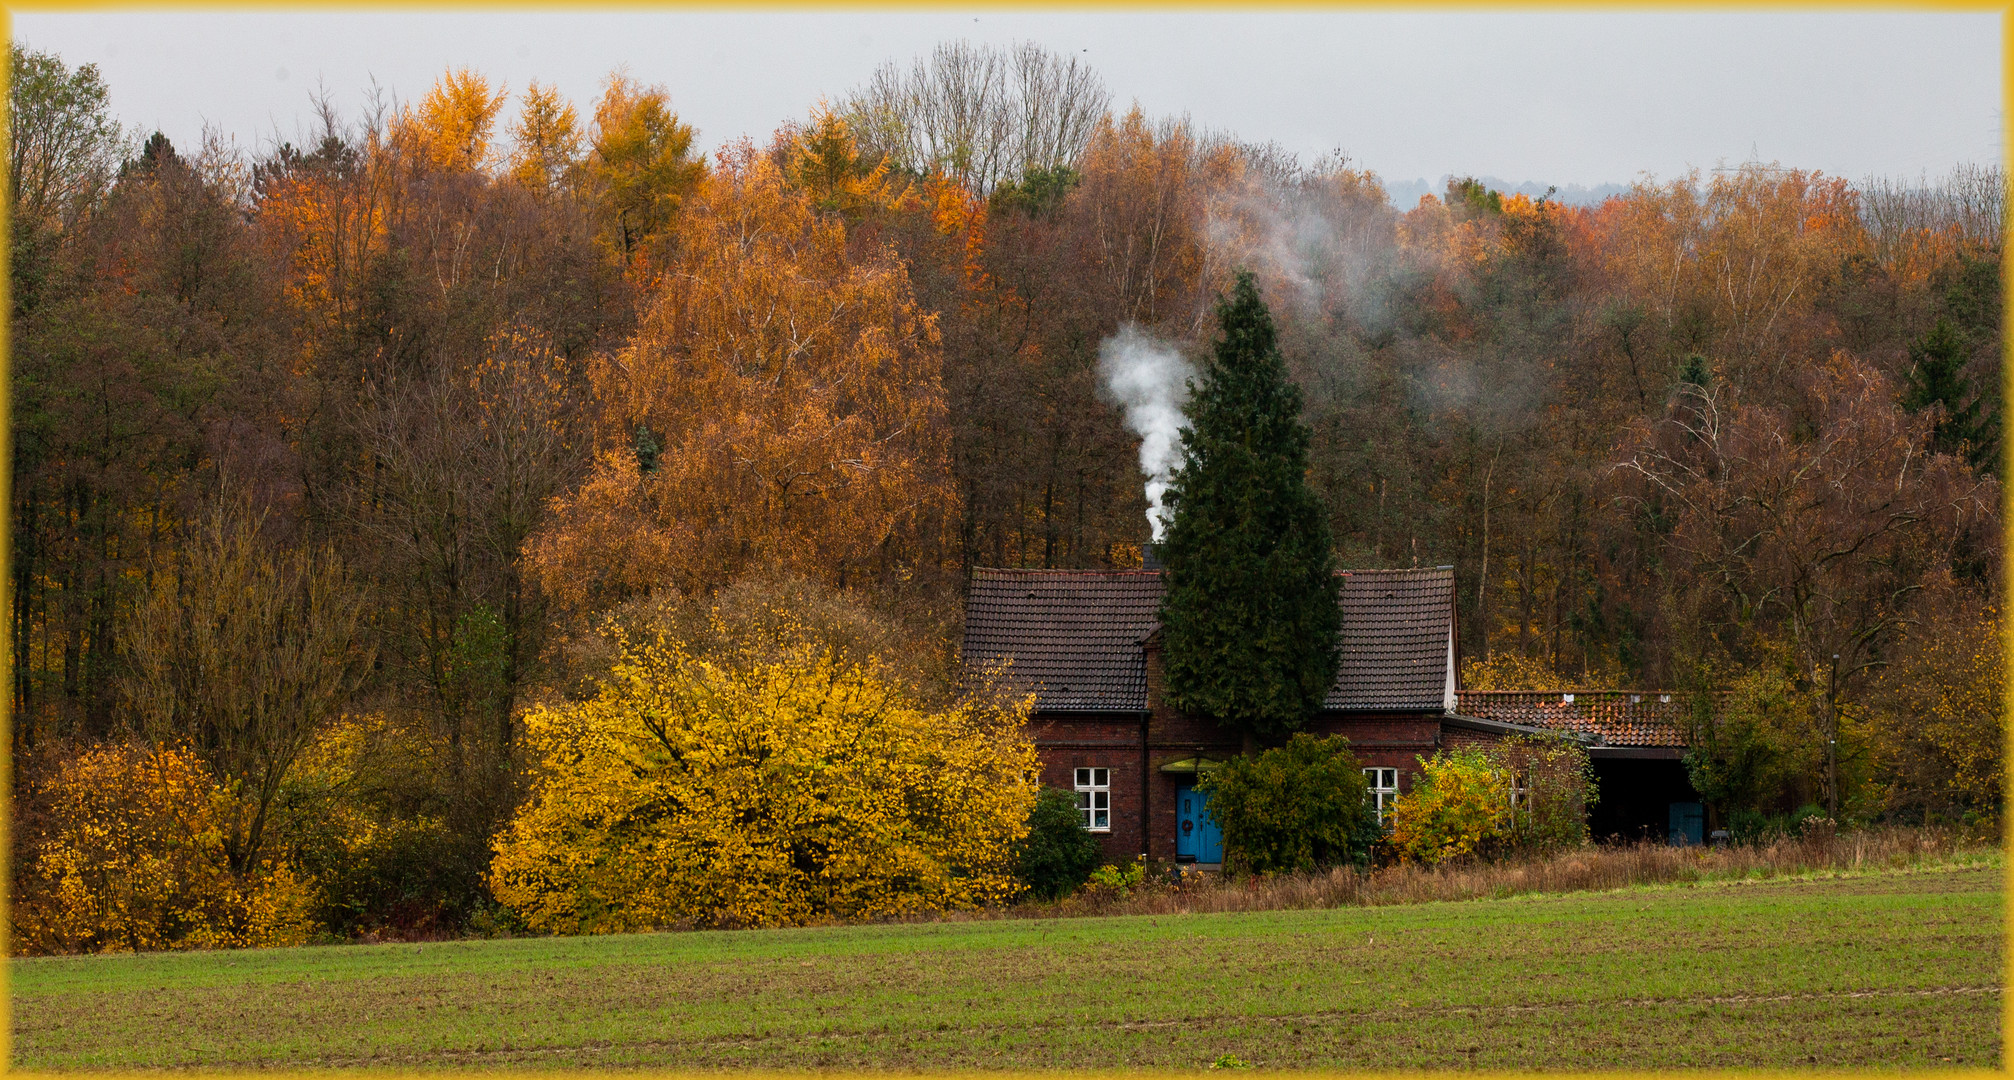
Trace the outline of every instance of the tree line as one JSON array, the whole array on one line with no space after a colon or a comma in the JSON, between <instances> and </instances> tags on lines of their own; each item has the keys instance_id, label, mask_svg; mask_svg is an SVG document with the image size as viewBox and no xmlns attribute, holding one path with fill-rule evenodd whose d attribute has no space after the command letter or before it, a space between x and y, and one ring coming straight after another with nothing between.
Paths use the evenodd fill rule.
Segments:
<instances>
[{"instance_id":1,"label":"tree line","mask_svg":"<svg viewBox=\"0 0 2014 1080\"><path fill-rule=\"evenodd\" d=\"M2000 250L2005 178L1978 168L1914 188L1757 162L1636 185L1596 207L1569 206L1457 181L1413 207L1390 206L1377 176L1337 154L1314 160L1115 104L1095 71L1037 48L955 44L881 71L761 140L743 137L706 156L665 89L617 72L591 103L454 70L412 103L373 98L355 115L319 99L312 137L247 151L214 131L193 147L121 127L97 71L16 45L11 51L11 650L18 896L55 830L145 746L178 748L159 784L197 792L247 912L297 907L336 932L463 927L494 909L493 844L525 806L541 764L526 743L527 712L595 700L623 659L609 628L678 623L735 587L843 608L872 623L933 716L952 708L961 584L971 567L1138 567L1147 533L1137 440L1100 376L1099 345L1125 328L1200 357L1238 271L1253 273L1310 429L1305 468L1343 566L1454 565L1467 684L1488 687L1666 687L1700 691L1694 777L1712 800L1756 813L1815 802L1844 815L1992 815L1999 805ZM259 892L277 866L313 888Z\"/></svg>"}]
</instances>

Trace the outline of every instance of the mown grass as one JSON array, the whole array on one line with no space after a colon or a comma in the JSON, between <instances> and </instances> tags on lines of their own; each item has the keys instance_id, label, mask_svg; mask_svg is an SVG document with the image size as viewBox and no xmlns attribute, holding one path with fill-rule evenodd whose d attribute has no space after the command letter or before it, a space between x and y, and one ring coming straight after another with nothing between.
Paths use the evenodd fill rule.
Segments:
<instances>
[{"instance_id":1,"label":"mown grass","mask_svg":"<svg viewBox=\"0 0 2014 1080\"><path fill-rule=\"evenodd\" d=\"M15 1068L200 1067L819 1069L918 1070L1200 1067L1228 1053L1262 1068L1575 1070L1731 1067L1997 1067L2000 1061L2001 870L1992 863L1741 884L1674 886L1500 900L1334 909L361 946L246 952L16 960L12 964Z\"/></svg>"}]
</instances>

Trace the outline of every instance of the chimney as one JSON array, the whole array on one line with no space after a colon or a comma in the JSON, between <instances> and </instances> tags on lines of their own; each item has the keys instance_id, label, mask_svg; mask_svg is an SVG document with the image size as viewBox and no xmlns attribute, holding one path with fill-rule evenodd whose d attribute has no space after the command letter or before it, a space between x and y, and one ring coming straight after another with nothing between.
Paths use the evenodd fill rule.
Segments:
<instances>
[{"instance_id":1,"label":"chimney","mask_svg":"<svg viewBox=\"0 0 2014 1080\"><path fill-rule=\"evenodd\" d=\"M1155 571L1163 570L1164 568L1159 556L1157 544L1149 542L1142 545L1143 569Z\"/></svg>"}]
</instances>

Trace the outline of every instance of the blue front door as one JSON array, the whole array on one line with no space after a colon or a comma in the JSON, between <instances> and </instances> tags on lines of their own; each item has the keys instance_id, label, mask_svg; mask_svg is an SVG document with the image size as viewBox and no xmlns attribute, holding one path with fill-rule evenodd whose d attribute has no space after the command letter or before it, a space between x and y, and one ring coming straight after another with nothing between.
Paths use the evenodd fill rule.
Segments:
<instances>
[{"instance_id":1,"label":"blue front door","mask_svg":"<svg viewBox=\"0 0 2014 1080\"><path fill-rule=\"evenodd\" d=\"M1177 860L1181 862L1222 863L1223 856L1221 832L1208 811L1209 796L1206 792L1198 791L1190 782L1179 785L1176 794L1178 818L1176 826L1176 844Z\"/></svg>"}]
</instances>

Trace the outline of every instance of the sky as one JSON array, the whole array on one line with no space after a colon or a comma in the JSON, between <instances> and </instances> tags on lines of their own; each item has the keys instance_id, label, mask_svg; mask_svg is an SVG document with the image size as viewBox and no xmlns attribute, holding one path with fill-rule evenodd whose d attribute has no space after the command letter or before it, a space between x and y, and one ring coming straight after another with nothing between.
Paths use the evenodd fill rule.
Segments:
<instances>
[{"instance_id":1,"label":"sky","mask_svg":"<svg viewBox=\"0 0 2014 1080\"><path fill-rule=\"evenodd\" d=\"M2002 160L2001 14L1951 11L1469 11L1303 10L682 8L647 10L78 10L14 13L14 40L101 69L120 120L192 147L208 122L255 151L307 132L318 87L346 114L360 113L373 83L396 100L416 100L444 70L468 65L519 91L532 79L557 86L587 111L612 69L668 87L674 108L710 148L747 134L760 139L822 98L839 99L887 59L905 61L950 38L995 43L1030 40L1091 62L1120 103L1314 156L1337 149L1394 183L1462 174L1587 187L1757 160L1857 177L1935 178L1958 164Z\"/></svg>"}]
</instances>

